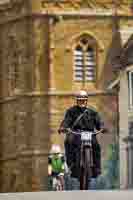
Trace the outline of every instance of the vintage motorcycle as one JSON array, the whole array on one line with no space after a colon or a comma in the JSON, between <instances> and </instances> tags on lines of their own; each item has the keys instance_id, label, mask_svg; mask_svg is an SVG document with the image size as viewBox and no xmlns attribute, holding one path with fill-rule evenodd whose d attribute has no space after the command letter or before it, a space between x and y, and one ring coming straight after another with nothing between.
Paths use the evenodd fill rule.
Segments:
<instances>
[{"instance_id":1,"label":"vintage motorcycle","mask_svg":"<svg viewBox=\"0 0 133 200\"><path fill-rule=\"evenodd\" d=\"M70 129L64 129L64 133L69 135L72 134L76 135L80 135L81 139L80 157L80 189L83 190L88 190L90 181L91 181L92 175L93 163L92 143L92 139L93 135L97 135L101 133L105 133L105 129L102 129L99 131L92 132L88 131L81 131L77 132L73 131Z\"/></svg>"}]
</instances>

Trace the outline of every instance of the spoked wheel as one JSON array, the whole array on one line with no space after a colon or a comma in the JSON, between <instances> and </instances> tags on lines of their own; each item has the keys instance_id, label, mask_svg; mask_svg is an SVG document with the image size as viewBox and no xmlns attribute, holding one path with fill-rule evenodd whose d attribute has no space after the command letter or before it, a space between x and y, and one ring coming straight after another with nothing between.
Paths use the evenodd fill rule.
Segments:
<instances>
[{"instance_id":1,"label":"spoked wheel","mask_svg":"<svg viewBox=\"0 0 133 200\"><path fill-rule=\"evenodd\" d=\"M91 177L92 172L91 171L91 155L90 148L85 148L83 152L83 157L84 161L83 159L83 164L81 168L80 184L80 189L83 190L88 190L89 184Z\"/></svg>"}]
</instances>

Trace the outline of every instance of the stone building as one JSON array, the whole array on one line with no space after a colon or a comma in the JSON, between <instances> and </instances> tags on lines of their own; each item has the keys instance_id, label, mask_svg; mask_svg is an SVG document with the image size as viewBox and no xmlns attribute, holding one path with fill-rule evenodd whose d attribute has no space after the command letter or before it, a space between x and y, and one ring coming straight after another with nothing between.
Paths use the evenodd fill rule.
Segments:
<instances>
[{"instance_id":1,"label":"stone building","mask_svg":"<svg viewBox=\"0 0 133 200\"><path fill-rule=\"evenodd\" d=\"M117 88L117 90L119 98L119 134L120 154L120 175L121 173L120 180L121 188L133 188L133 171L132 173L133 165L133 161L132 156L133 158L133 151L132 153L133 147L132 148L133 142L133 52L133 30L130 26L126 31L126 33L127 33L125 42L123 43L123 47L120 54L119 61L120 64L117 69L118 74L115 80L110 84L109 88L111 89ZM121 37L123 36L123 32L121 32ZM116 64L115 68L118 65Z\"/></svg>"},{"instance_id":2,"label":"stone building","mask_svg":"<svg viewBox=\"0 0 133 200\"><path fill-rule=\"evenodd\" d=\"M109 144L117 140L118 126L118 116L117 97L116 93L109 92L105 89L114 75L110 60L112 59L114 51L119 42L118 40L114 40L114 5L111 0L60 0L56 1L48 0L10 0L8 1L0 1L0 85L0 110L1 108L0 117L0 150L0 176L1 192L5 192L47 190L47 159L49 148L52 143L57 143L61 144L63 149L63 136L57 135L57 129L67 107L73 104L73 94L78 90L82 88L87 90L89 97L89 105L98 111L101 115L106 127L109 129L110 134L98 137L102 147L102 154L103 160L106 159L106 149ZM126 0L120 0L118 11L120 28L126 29L132 25L132 20L129 5Z\"/></svg>"}]
</instances>

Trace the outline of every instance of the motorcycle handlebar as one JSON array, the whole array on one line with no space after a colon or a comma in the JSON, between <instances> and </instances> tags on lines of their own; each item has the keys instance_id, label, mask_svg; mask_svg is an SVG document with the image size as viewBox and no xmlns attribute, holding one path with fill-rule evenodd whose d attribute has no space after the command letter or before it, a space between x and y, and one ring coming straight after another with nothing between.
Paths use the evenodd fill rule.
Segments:
<instances>
[{"instance_id":1,"label":"motorcycle handlebar","mask_svg":"<svg viewBox=\"0 0 133 200\"><path fill-rule=\"evenodd\" d=\"M78 131L77 132L70 129L70 128L64 128L64 129L63 128L61 132L66 134L71 134L71 133L76 135L81 135L82 132L87 132L87 131L83 131L82 129L81 131ZM90 132L93 132L94 135L97 135L101 133L103 133L103 134L107 131L105 129L102 129L98 131L90 131ZM89 131L88 131L89 132Z\"/></svg>"}]
</instances>

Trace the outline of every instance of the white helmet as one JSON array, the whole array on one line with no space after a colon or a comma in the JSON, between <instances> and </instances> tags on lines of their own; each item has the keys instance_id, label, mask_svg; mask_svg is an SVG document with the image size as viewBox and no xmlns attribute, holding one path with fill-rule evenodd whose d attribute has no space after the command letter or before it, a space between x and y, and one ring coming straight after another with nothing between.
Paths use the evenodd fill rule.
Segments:
<instances>
[{"instance_id":1,"label":"white helmet","mask_svg":"<svg viewBox=\"0 0 133 200\"><path fill-rule=\"evenodd\" d=\"M82 90L78 91L80 92L77 92L75 96L76 96L76 100L83 100L81 99L86 100L88 99L88 95L86 91Z\"/></svg>"},{"instance_id":2,"label":"white helmet","mask_svg":"<svg viewBox=\"0 0 133 200\"><path fill-rule=\"evenodd\" d=\"M56 144L53 144L51 148L50 153L53 154L59 153L60 155L61 151L60 145Z\"/></svg>"}]
</instances>

